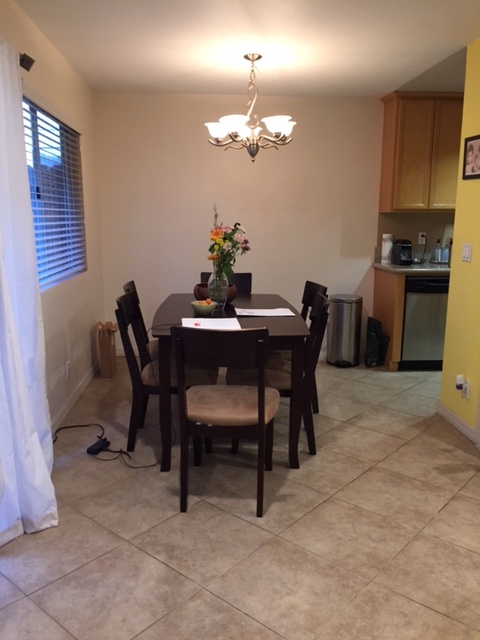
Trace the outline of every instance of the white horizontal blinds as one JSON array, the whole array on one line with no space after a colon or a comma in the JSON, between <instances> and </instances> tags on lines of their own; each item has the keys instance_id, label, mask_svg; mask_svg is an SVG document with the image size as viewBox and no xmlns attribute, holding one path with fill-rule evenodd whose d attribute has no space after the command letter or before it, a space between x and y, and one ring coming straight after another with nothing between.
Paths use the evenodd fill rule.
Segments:
<instances>
[{"instance_id":1,"label":"white horizontal blinds","mask_svg":"<svg viewBox=\"0 0 480 640\"><path fill-rule=\"evenodd\" d=\"M29 100L24 98L23 106L25 139L34 225L38 273L40 288L44 289L86 270L86 255L80 145L80 135L42 110Z\"/></svg>"}]
</instances>

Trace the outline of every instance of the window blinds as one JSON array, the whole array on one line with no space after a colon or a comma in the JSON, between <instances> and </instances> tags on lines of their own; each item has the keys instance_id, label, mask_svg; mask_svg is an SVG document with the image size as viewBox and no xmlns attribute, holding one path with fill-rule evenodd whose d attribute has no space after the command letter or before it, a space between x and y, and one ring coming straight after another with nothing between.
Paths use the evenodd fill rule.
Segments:
<instances>
[{"instance_id":1,"label":"window blinds","mask_svg":"<svg viewBox=\"0 0 480 640\"><path fill-rule=\"evenodd\" d=\"M29 100L24 97L23 108L24 130L34 229L38 274L41 291L86 270L86 252L80 145L80 138L79 134L42 110Z\"/></svg>"}]
</instances>

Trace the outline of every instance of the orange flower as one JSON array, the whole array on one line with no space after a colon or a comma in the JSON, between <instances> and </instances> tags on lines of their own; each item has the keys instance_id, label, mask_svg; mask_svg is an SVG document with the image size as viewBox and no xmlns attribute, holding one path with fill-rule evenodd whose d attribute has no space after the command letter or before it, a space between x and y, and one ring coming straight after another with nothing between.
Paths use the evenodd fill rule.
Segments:
<instances>
[{"instance_id":1,"label":"orange flower","mask_svg":"<svg viewBox=\"0 0 480 640\"><path fill-rule=\"evenodd\" d=\"M211 231L210 241L215 242L220 239L221 239L223 235L223 231L221 227L217 227Z\"/></svg>"},{"instance_id":2,"label":"orange flower","mask_svg":"<svg viewBox=\"0 0 480 640\"><path fill-rule=\"evenodd\" d=\"M209 254L208 259L212 261L214 272L218 274L225 274L228 278L233 272L233 268L235 264L237 255L242 255L251 249L248 241L245 237L245 230L238 221L233 227L218 223L218 212L214 204L214 213L213 228L210 233L210 238L211 244L209 248Z\"/></svg>"}]
</instances>

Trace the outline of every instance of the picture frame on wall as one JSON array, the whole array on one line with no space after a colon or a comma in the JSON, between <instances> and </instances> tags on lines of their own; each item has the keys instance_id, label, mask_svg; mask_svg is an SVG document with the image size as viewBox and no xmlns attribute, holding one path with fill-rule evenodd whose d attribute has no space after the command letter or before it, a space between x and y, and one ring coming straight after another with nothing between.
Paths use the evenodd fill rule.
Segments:
<instances>
[{"instance_id":1,"label":"picture frame on wall","mask_svg":"<svg viewBox=\"0 0 480 640\"><path fill-rule=\"evenodd\" d=\"M474 179L480 179L480 135L473 136L465 138L463 164L463 180Z\"/></svg>"}]
</instances>

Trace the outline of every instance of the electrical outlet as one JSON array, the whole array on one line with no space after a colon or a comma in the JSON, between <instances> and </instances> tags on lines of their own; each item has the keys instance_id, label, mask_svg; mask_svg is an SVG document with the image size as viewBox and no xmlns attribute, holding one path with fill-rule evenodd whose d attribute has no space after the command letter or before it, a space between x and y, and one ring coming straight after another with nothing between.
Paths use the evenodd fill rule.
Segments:
<instances>
[{"instance_id":1,"label":"electrical outlet","mask_svg":"<svg viewBox=\"0 0 480 640\"><path fill-rule=\"evenodd\" d=\"M462 261L465 262L471 262L472 250L472 244L470 243L463 243L462 252Z\"/></svg>"},{"instance_id":2,"label":"electrical outlet","mask_svg":"<svg viewBox=\"0 0 480 640\"><path fill-rule=\"evenodd\" d=\"M65 366L66 378L68 381L70 378L70 361L67 361Z\"/></svg>"},{"instance_id":3,"label":"electrical outlet","mask_svg":"<svg viewBox=\"0 0 480 640\"><path fill-rule=\"evenodd\" d=\"M426 243L426 232L419 232L418 237L418 244L421 245L425 245Z\"/></svg>"}]
</instances>

